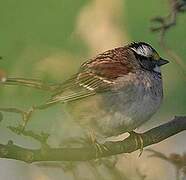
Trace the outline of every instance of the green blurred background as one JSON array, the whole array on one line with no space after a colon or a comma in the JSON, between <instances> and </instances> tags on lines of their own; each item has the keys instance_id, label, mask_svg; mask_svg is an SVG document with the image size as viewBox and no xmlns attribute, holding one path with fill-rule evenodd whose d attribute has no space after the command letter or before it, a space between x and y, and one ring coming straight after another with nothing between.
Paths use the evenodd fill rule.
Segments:
<instances>
[{"instance_id":1,"label":"green blurred background","mask_svg":"<svg viewBox=\"0 0 186 180\"><path fill-rule=\"evenodd\" d=\"M167 58L165 52L158 46L158 36L149 31L150 23L150 19L155 16L164 16L168 14L169 10L168 0L159 0L155 1L143 0L139 1L121 0L96 0L92 1L86 0L39 0L35 1L17 0L0 0L0 55L4 58L0 62L0 68L6 70L9 77L15 77L34 78L49 82L62 82L78 70L79 65L87 59L107 49L124 45L132 41L145 41L153 45L160 53L163 57ZM147 125L146 128L168 120L175 115L186 115L186 83L179 67L171 58L171 63L162 68L164 84L164 101L160 110ZM45 101L48 97L49 93L37 90L21 87L13 86L5 87L0 85L0 107L17 107L27 109L34 104L39 104ZM181 14L178 19L177 25L166 34L166 43L186 62L186 43L185 39L186 25L186 14ZM59 111L61 107L59 106L37 113L29 124L29 128L37 130L49 130L58 120L63 118ZM16 125L21 117L11 114L5 113L3 122L1 122L1 138L5 141L13 136L19 142L28 145L28 142L14 135L6 129L6 125ZM185 137L184 132L182 137ZM178 147L172 146L178 149Z\"/></svg>"}]
</instances>

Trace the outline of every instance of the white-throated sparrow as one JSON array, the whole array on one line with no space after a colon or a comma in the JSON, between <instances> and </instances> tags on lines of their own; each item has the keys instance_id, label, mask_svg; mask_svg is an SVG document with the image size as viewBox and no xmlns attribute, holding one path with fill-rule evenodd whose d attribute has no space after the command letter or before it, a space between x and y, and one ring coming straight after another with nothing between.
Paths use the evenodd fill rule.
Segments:
<instances>
[{"instance_id":1,"label":"white-throated sparrow","mask_svg":"<svg viewBox=\"0 0 186 180\"><path fill-rule=\"evenodd\" d=\"M59 102L66 103L70 113L73 115L75 120L84 128L88 130L93 129L97 136L108 137L113 136L132 131L148 120L156 112L160 105L163 97L162 78L160 68L160 66L168 63L168 61L161 58L155 50L148 44L144 42L140 42L138 43L133 43L129 45L109 50L82 64L78 73L57 88L57 92L46 104L46 106Z\"/></svg>"}]
</instances>

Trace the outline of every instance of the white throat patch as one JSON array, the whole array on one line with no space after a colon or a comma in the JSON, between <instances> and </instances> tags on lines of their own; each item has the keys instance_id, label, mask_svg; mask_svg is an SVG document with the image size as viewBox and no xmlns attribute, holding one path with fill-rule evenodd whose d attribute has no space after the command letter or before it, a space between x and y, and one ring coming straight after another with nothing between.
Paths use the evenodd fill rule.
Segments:
<instances>
[{"instance_id":1,"label":"white throat patch","mask_svg":"<svg viewBox=\"0 0 186 180\"><path fill-rule=\"evenodd\" d=\"M161 70L159 66L157 64L154 69L153 67L153 71L160 73L161 73Z\"/></svg>"}]
</instances>

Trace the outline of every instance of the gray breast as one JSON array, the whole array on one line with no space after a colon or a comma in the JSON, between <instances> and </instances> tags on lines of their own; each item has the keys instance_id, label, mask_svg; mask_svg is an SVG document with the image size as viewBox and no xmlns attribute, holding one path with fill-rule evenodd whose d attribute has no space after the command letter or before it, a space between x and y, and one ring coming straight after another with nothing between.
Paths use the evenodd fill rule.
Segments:
<instances>
[{"instance_id":1,"label":"gray breast","mask_svg":"<svg viewBox=\"0 0 186 180\"><path fill-rule=\"evenodd\" d=\"M101 120L97 120L97 125L100 132L108 136L118 135L125 132L134 130L135 129L145 122L150 119L150 118L158 109L161 103L162 98L163 94L162 89L162 82L160 78L155 77L151 73L147 73L145 77L141 72L140 75L134 77L134 75L130 75L129 79L125 77L118 79L119 87L118 89L114 89L113 92L108 93L104 95L105 112L107 112Z\"/></svg>"}]
</instances>

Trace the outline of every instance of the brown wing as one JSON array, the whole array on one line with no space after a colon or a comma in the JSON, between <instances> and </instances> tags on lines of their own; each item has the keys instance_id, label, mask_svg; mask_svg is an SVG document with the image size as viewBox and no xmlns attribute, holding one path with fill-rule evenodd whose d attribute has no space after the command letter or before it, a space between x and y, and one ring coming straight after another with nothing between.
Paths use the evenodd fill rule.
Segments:
<instances>
[{"instance_id":1,"label":"brown wing","mask_svg":"<svg viewBox=\"0 0 186 180\"><path fill-rule=\"evenodd\" d=\"M133 71L132 65L128 59L129 54L127 50L123 47L119 48L107 51L104 53L99 55L95 58L83 64L80 68L79 72L70 79L65 82L59 87L58 86L57 92L56 94L52 96L48 103L53 103L61 101L62 102L67 102L72 101L89 96L94 95L97 93L108 91L111 89L115 82L114 80L119 77L128 74L128 73Z\"/></svg>"}]
</instances>

